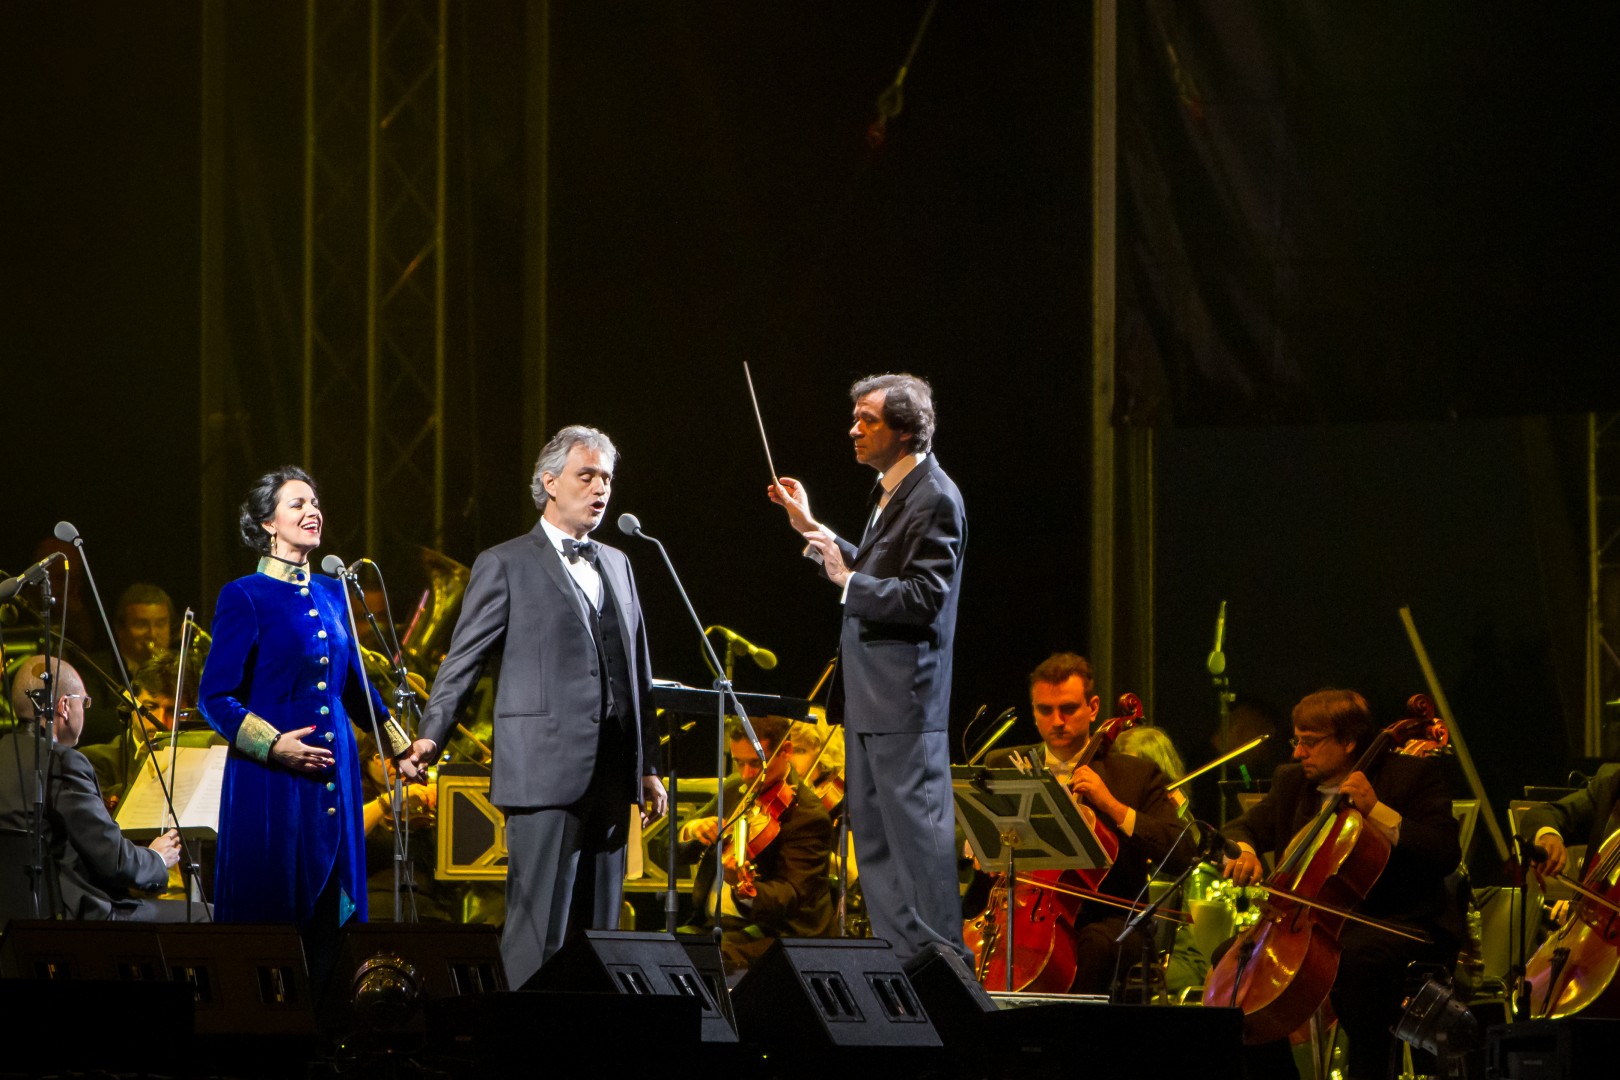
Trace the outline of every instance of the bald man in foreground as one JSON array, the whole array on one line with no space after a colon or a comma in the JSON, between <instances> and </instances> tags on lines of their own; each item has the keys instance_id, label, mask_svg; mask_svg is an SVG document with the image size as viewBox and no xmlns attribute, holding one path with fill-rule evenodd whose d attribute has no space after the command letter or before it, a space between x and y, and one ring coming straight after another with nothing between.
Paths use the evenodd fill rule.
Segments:
<instances>
[{"instance_id":1,"label":"bald man in foreground","mask_svg":"<svg viewBox=\"0 0 1620 1080\"><path fill-rule=\"evenodd\" d=\"M125 839L105 807L92 764L74 747L83 731L85 709L92 706L79 673L70 665L35 656L24 662L15 676L10 700L20 725L0 740L0 831L8 836L0 872L11 880L0 891L0 918L33 918L27 838L33 833L36 784L36 746L44 749L46 782L44 817L46 874L55 885L40 888L41 917L101 920L183 921L185 903L129 896L130 890L157 890L168 883L168 871L180 858L178 834L168 831L143 848ZM42 708L48 712L38 720L45 730L37 740L32 720ZM55 676L55 694L43 675L48 665Z\"/></svg>"}]
</instances>

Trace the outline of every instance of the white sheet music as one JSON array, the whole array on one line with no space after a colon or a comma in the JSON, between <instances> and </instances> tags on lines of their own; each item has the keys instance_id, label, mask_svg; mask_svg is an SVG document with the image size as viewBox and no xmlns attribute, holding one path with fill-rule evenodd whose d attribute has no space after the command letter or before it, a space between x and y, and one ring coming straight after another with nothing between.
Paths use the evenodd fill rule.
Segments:
<instances>
[{"instance_id":1,"label":"white sheet music","mask_svg":"<svg viewBox=\"0 0 1620 1080\"><path fill-rule=\"evenodd\" d=\"M229 747L222 744L203 747L178 746L176 771L171 785L173 802L182 828L217 831L222 783ZM172 825L151 758L143 754L134 780L119 805L116 819L123 832L157 834ZM167 764L170 752L166 749L159 751L157 760Z\"/></svg>"}]
</instances>

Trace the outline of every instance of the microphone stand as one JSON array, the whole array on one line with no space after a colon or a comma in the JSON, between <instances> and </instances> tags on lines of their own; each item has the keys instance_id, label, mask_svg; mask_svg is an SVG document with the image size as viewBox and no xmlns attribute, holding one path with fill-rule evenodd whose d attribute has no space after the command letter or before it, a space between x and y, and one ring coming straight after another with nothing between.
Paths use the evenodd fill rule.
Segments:
<instances>
[{"instance_id":1,"label":"microphone stand","mask_svg":"<svg viewBox=\"0 0 1620 1080\"><path fill-rule=\"evenodd\" d=\"M1226 603L1223 599L1218 612L1214 646L1206 661L1206 668L1211 677L1217 700L1221 751L1224 756L1230 749L1230 704L1233 699L1230 689L1230 681L1226 673L1227 662L1224 650L1224 639ZM1224 826L1229 819L1228 808L1228 756L1220 759L1217 781L1219 825Z\"/></svg>"},{"instance_id":2,"label":"microphone stand","mask_svg":"<svg viewBox=\"0 0 1620 1080\"><path fill-rule=\"evenodd\" d=\"M717 712L716 757L716 807L722 821L726 749L725 730L726 702L729 698L747 737L763 765L766 759L762 746L728 675L722 673L715 681ZM627 514L620 517L618 524L621 531L649 542L656 546L699 636L707 660L714 673L729 672L716 655L670 557L661 541L643 531L635 516ZM671 763L669 797L669 872L667 880L666 923L669 932L674 932L678 907L677 880L674 873L677 825L675 821L677 781L673 767L675 732L671 732L668 754ZM719 855L722 838L716 838L716 870L713 894L715 907L714 932L718 941L720 895L724 882Z\"/></svg>"},{"instance_id":3,"label":"microphone stand","mask_svg":"<svg viewBox=\"0 0 1620 1080\"><path fill-rule=\"evenodd\" d=\"M204 896L203 909L212 920L200 878L200 864L193 852L184 830L178 827L178 815L173 802L171 786L162 769L157 766L157 751L144 723L136 723L154 770L170 820L176 822L176 832L182 856L189 871L194 875L191 882L185 883L187 922L192 922L192 885ZM111 626L107 611L95 583L82 536L69 522L58 522L55 533L58 539L71 542L79 552L89 585L109 642L113 643L112 651L127 700L135 705L136 713L148 717L152 714L139 704L128 672ZM65 648L65 621L62 644Z\"/></svg>"},{"instance_id":4,"label":"microphone stand","mask_svg":"<svg viewBox=\"0 0 1620 1080\"><path fill-rule=\"evenodd\" d=\"M64 647L59 645L54 670L51 665L50 644L53 600L50 584L50 575L48 571L41 576L39 585L45 632L43 644L46 664L40 675L43 687L29 695L35 712L34 749L35 794L32 814L30 878L33 916L37 919L43 917L43 893L50 895L45 888L45 808L47 780L45 754L47 750L45 723L50 722L49 746L54 747L56 741L55 718L58 706L57 679L52 672L60 672ZM65 638L66 602L66 574L64 575L63 632Z\"/></svg>"},{"instance_id":5,"label":"microphone stand","mask_svg":"<svg viewBox=\"0 0 1620 1080\"><path fill-rule=\"evenodd\" d=\"M403 778L396 769L390 784L390 814L394 829L394 846L393 914L395 923L404 922L402 908L403 876L409 853L408 836L404 826L409 820L408 812L402 816L399 804L403 796ZM415 692L409 685L408 674L396 636L391 661L396 684L394 691L396 715L404 715L408 711L414 715L413 729L420 730L419 703ZM358 582L358 574L337 560L336 576L353 587L365 617L377 640L387 648L388 644ZM396 730L389 730L389 742L385 745L370 693L364 693L378 752L384 761L384 775L387 780L387 762L396 756ZM358 671L363 684L366 678L363 655L353 608L345 604ZM418 920L413 875L410 923ZM404 739L405 751L411 744L407 735L401 730L397 737ZM360 560L371 564L381 578L380 569L371 560ZM397 721L389 719L382 726L397 725Z\"/></svg>"},{"instance_id":6,"label":"microphone stand","mask_svg":"<svg viewBox=\"0 0 1620 1080\"><path fill-rule=\"evenodd\" d=\"M1155 916L1166 900L1180 889L1200 863L1203 852L1201 847L1189 861L1184 869L1158 897L1139 910L1125 925L1122 931L1115 940L1115 944L1122 947L1127 938L1144 923ZM1154 966L1156 951L1153 932L1151 928L1143 936L1142 982L1143 1004L1149 1004L1151 999L1150 974ZM1151 882L1163 868L1194 823L1191 819L1151 873L1138 896L1138 902L1148 893Z\"/></svg>"},{"instance_id":7,"label":"microphone stand","mask_svg":"<svg viewBox=\"0 0 1620 1080\"><path fill-rule=\"evenodd\" d=\"M1529 989L1526 983L1528 941L1527 943L1530 878L1529 863L1529 849L1534 846L1533 842L1521 836L1514 836L1519 851L1517 856L1518 896L1519 907L1516 939L1510 942L1508 977L1510 992L1509 1002L1513 1019L1520 1022L1529 1021L1531 1004ZM1510 924L1514 921L1510 911Z\"/></svg>"}]
</instances>

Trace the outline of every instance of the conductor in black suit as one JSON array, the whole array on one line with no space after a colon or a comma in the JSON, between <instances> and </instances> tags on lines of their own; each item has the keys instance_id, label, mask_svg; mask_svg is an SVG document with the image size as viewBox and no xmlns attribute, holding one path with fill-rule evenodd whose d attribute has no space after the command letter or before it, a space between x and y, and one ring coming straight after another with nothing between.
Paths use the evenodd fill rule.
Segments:
<instances>
[{"instance_id":1,"label":"conductor in black suit","mask_svg":"<svg viewBox=\"0 0 1620 1080\"><path fill-rule=\"evenodd\" d=\"M859 544L837 536L814 519L806 489L787 476L768 489L840 595L843 613L837 672L830 694L829 718L842 720L846 731L846 793L863 894L876 936L888 939L905 961L932 944L944 945L972 962L963 942L948 737L954 635L968 527L961 495L931 451L936 418L929 383L911 374L884 374L860 379L851 389L853 424L849 431L857 461L878 471Z\"/></svg>"},{"instance_id":2,"label":"conductor in black suit","mask_svg":"<svg viewBox=\"0 0 1620 1080\"><path fill-rule=\"evenodd\" d=\"M665 812L668 800L654 766L657 743L646 630L630 565L624 553L587 538L604 518L618 455L608 436L590 427L564 427L542 448L530 488L542 518L529 533L482 552L474 562L449 651L439 669L418 737L401 769L410 777L442 747L488 658L498 662L494 716L495 757L489 797L505 814L509 863L502 954L509 984L519 988L558 950L572 930L618 926L631 804L640 804L644 822Z\"/></svg>"},{"instance_id":3,"label":"conductor in black suit","mask_svg":"<svg viewBox=\"0 0 1620 1080\"><path fill-rule=\"evenodd\" d=\"M1264 874L1258 852L1270 852L1280 860L1290 841L1309 824L1327 800L1341 793L1362 815L1366 827L1383 835L1392 845L1387 865L1355 912L1424 933L1430 943L1417 942L1348 920L1338 938L1343 950L1330 1000L1349 1039L1349 1074L1356 1080L1386 1075L1393 1038L1389 1030L1401 1018L1405 970L1413 962L1454 963L1464 927L1446 881L1461 862L1458 827L1438 760L1389 754L1366 774L1354 768L1373 735L1370 710L1362 694L1331 688L1304 697L1292 710L1294 763L1279 766L1266 797L1226 827L1226 835L1243 849L1239 859L1225 861L1224 873L1240 886L1253 884ZM1291 1072L1285 1046L1273 1056Z\"/></svg>"},{"instance_id":4,"label":"conductor in black suit","mask_svg":"<svg viewBox=\"0 0 1620 1080\"><path fill-rule=\"evenodd\" d=\"M80 675L72 666L37 656L24 661L15 675L11 698L20 726L0 740L0 831L6 838L0 872L7 880L0 892L0 920L34 916L26 853L33 824L36 775L35 736L30 719L36 712L30 693L49 692L41 675L48 663L56 675L55 714L41 719L51 727L42 740L46 756L45 861L49 881L42 883L40 917L100 920L183 921L186 904L131 896L129 890L156 890L168 884L168 869L177 863L181 852L177 835L170 829L144 848L127 841L107 811L91 763L74 748L83 730L85 708L91 703Z\"/></svg>"}]
</instances>

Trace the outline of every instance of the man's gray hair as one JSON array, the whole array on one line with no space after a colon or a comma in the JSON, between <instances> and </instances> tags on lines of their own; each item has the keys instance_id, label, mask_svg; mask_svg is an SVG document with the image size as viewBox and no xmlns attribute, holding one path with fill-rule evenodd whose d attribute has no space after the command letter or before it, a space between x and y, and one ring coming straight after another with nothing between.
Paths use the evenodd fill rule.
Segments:
<instances>
[{"instance_id":1,"label":"man's gray hair","mask_svg":"<svg viewBox=\"0 0 1620 1080\"><path fill-rule=\"evenodd\" d=\"M570 425L561 429L545 444L537 460L531 483L531 491L536 507L543 512L549 497L543 483L543 474L548 473L555 477L561 476L569 454L576 445L601 454L607 459L610 468L616 468L618 453L610 438L598 429L581 425Z\"/></svg>"}]
</instances>

